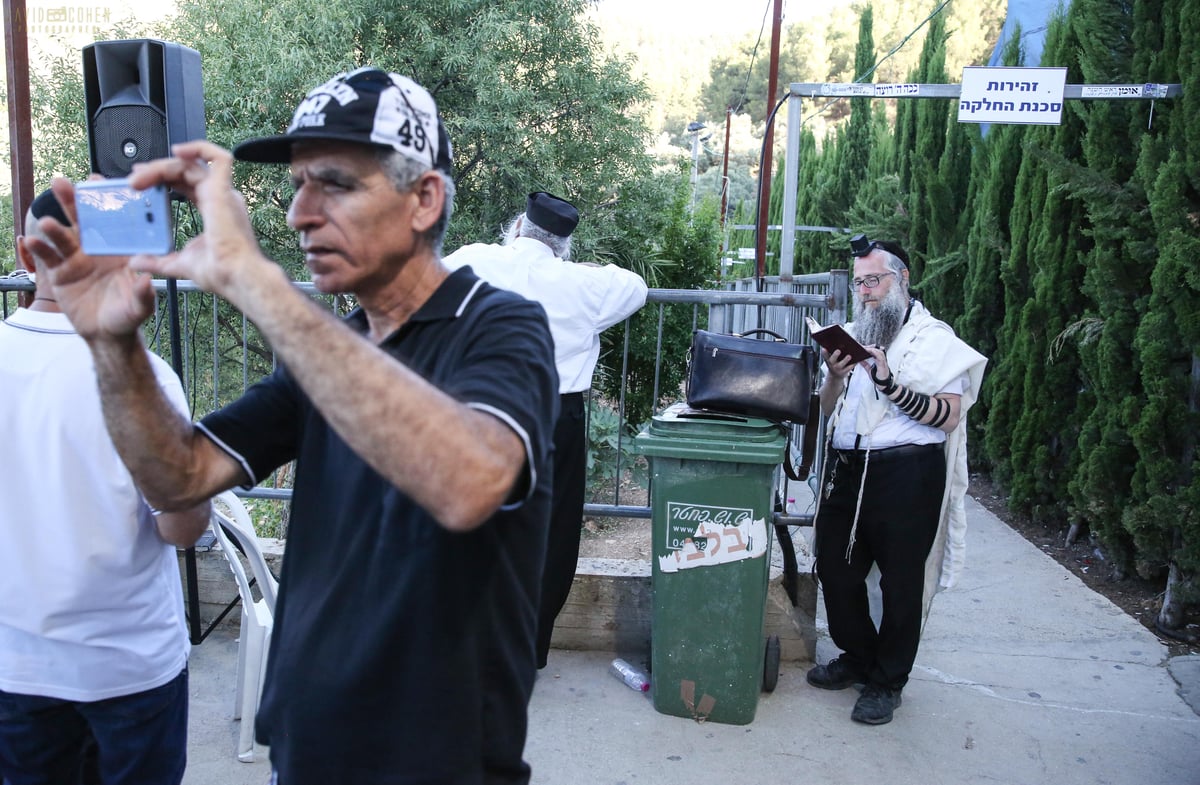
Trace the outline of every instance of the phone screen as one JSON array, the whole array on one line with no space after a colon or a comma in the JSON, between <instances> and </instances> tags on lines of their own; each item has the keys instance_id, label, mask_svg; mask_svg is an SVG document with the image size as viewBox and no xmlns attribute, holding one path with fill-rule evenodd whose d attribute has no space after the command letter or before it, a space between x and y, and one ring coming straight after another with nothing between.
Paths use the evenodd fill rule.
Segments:
<instances>
[{"instance_id":1,"label":"phone screen","mask_svg":"<svg viewBox=\"0 0 1200 785\"><path fill-rule=\"evenodd\" d=\"M162 185L141 191L131 188L124 178L76 183L76 206L82 249L89 255L127 255L143 254L162 255L174 250L174 237L169 206L169 195Z\"/></svg>"}]
</instances>

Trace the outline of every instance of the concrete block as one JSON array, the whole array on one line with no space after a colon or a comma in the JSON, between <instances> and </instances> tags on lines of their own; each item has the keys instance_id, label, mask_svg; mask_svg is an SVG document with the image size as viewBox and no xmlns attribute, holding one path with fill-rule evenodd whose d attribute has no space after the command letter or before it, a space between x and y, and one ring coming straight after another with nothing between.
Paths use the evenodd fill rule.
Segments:
<instances>
[{"instance_id":1,"label":"concrete block","mask_svg":"<svg viewBox=\"0 0 1200 785\"><path fill-rule=\"evenodd\" d=\"M613 559L581 558L571 592L556 622L551 645L557 649L606 651L626 656L648 656L650 648L653 602L650 561L640 559ZM783 586L782 570L773 567L768 585L764 623L766 636L778 635L781 643L781 656L784 661L814 661L816 642L816 588L806 574L799 575L798 604L794 608Z\"/></svg>"},{"instance_id":2,"label":"concrete block","mask_svg":"<svg viewBox=\"0 0 1200 785\"><path fill-rule=\"evenodd\" d=\"M617 559L583 558L579 562L575 582L555 626L551 645L558 649L612 652L615 656L647 657L650 649L653 602L650 561L643 559ZM772 567L765 607L766 636L779 635L783 661L814 661L816 641L816 588L805 572L800 573L798 587L799 606L793 607L783 586L781 569ZM232 573L219 547L215 545L196 550L201 629L207 629L239 594ZM261 542L269 565L278 574L286 541L263 538ZM221 621L220 627L236 633L240 620L240 606L234 606ZM184 575L184 559L182 551L179 556L182 580Z\"/></svg>"}]
</instances>

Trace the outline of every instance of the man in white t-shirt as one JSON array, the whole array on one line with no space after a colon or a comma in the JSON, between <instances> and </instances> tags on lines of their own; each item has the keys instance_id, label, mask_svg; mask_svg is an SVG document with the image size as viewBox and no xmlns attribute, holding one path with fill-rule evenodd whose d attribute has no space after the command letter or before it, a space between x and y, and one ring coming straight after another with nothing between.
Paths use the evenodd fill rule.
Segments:
<instances>
[{"instance_id":1,"label":"man in white t-shirt","mask_svg":"<svg viewBox=\"0 0 1200 785\"><path fill-rule=\"evenodd\" d=\"M579 222L579 213L572 203L546 192L529 193L525 212L517 216L505 232L504 245L478 244L466 245L442 260L450 270L469 265L475 274L495 286L512 291L541 304L546 311L555 347L555 364L559 378L560 412L555 428L554 485L549 537L541 588L537 640L538 668L546 667L554 623L569 594L576 571L579 551L586 480L587 445L585 393L590 390L593 373L600 355L600 333L635 313L646 301L647 287L641 276L618 266L570 262L571 235Z\"/></svg>"},{"instance_id":2,"label":"man in white t-shirt","mask_svg":"<svg viewBox=\"0 0 1200 785\"><path fill-rule=\"evenodd\" d=\"M102 785L181 782L186 761L188 642L175 546L192 546L209 522L208 502L182 512L155 514L144 501L110 440L102 414L91 352L60 309L48 287L39 287L30 303L0 324L0 440L7 448L4 474L11 487L21 489L20 505L11 494L0 506L0 745L0 767L7 785L78 782L86 742L94 754L95 776ZM47 190L35 200L26 217L26 236L40 234L36 221L47 214L69 225L55 197ZM161 387L182 413L188 410L179 379L164 361L152 355L152 367ZM31 273L40 272L22 237L17 241L21 264Z\"/></svg>"}]
</instances>

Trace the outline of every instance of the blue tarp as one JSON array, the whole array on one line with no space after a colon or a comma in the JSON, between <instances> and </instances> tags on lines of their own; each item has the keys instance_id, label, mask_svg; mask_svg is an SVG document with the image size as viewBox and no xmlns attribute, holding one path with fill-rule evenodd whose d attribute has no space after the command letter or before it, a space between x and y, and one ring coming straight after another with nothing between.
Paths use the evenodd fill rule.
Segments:
<instances>
[{"instance_id":1,"label":"blue tarp","mask_svg":"<svg viewBox=\"0 0 1200 785\"><path fill-rule=\"evenodd\" d=\"M1045 32L1050 21L1060 8L1064 13L1069 5L1069 0L1017 0L1009 0L1006 18L1000 37L988 62L988 66L1000 66L1002 53L1009 40L1016 34L1017 25L1020 26L1024 59L1021 65L1033 67L1041 65L1041 61Z\"/></svg>"}]
</instances>

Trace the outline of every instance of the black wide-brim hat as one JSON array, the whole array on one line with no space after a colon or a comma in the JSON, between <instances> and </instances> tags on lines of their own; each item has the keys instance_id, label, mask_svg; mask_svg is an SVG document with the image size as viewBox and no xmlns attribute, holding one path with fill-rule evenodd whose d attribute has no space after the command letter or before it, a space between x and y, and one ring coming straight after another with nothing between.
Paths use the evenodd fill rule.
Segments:
<instances>
[{"instance_id":1,"label":"black wide-brim hat","mask_svg":"<svg viewBox=\"0 0 1200 785\"><path fill-rule=\"evenodd\" d=\"M579 213L575 206L566 200L544 191L530 193L527 200L526 215L531 222L552 234L562 237L569 237L579 223Z\"/></svg>"}]
</instances>

